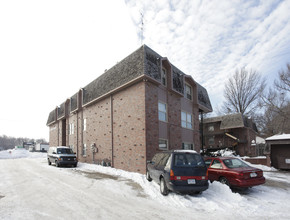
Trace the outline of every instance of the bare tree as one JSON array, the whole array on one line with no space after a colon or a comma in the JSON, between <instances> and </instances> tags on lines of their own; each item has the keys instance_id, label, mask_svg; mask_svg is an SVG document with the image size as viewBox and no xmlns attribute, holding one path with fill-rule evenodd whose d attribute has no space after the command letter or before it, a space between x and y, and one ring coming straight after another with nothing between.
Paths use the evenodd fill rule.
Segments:
<instances>
[{"instance_id":1,"label":"bare tree","mask_svg":"<svg viewBox=\"0 0 290 220\"><path fill-rule=\"evenodd\" d=\"M275 80L273 89L269 89L267 93L262 96L263 104L265 108L265 113L262 119L264 120L263 125L263 132L267 135L273 135L279 133L290 133L290 102L289 98L290 86L290 65L287 63L287 71L282 71L278 72L279 80Z\"/></svg>"},{"instance_id":2,"label":"bare tree","mask_svg":"<svg viewBox=\"0 0 290 220\"><path fill-rule=\"evenodd\" d=\"M245 115L252 115L255 109L258 106L265 87L265 82L257 72L252 70L248 71L244 68L242 68L239 70L237 69L234 75L230 78L228 80L225 86L224 92L224 96L225 100L223 104L223 109L224 113L228 113L239 112Z\"/></svg>"},{"instance_id":3,"label":"bare tree","mask_svg":"<svg viewBox=\"0 0 290 220\"><path fill-rule=\"evenodd\" d=\"M290 65L289 63L286 65L287 67L286 71L283 71L283 70L279 72L279 81L275 80L275 86L277 89L278 90L284 92L290 92Z\"/></svg>"}]
</instances>

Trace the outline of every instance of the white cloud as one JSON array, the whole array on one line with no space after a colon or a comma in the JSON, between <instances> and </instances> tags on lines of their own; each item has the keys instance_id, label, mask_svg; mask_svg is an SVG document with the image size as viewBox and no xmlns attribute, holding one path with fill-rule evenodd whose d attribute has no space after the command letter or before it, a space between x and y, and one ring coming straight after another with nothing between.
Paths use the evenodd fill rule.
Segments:
<instances>
[{"instance_id":1,"label":"white cloud","mask_svg":"<svg viewBox=\"0 0 290 220\"><path fill-rule=\"evenodd\" d=\"M287 61L290 62L290 41L289 37L290 31L290 1L283 1L273 0L271 1L168 1L170 8L163 2L164 8L143 5L144 15L145 19L148 13L151 16L145 24L145 42L160 54L169 58L171 62L186 73L190 74L208 90L214 105L222 100L224 83L228 77L234 73L237 68L244 67L253 68L265 76L272 78L276 76L278 70L284 67Z\"/></svg>"}]
</instances>

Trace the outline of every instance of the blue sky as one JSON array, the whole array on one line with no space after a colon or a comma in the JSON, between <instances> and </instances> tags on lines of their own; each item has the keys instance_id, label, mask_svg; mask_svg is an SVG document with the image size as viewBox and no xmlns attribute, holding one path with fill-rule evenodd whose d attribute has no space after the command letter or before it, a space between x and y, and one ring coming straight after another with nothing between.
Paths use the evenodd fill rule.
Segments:
<instances>
[{"instance_id":1,"label":"blue sky","mask_svg":"<svg viewBox=\"0 0 290 220\"><path fill-rule=\"evenodd\" d=\"M48 130L46 123L49 112L90 82L135 50L141 45L140 35L141 25L140 11L144 16L143 42L160 54L168 58L171 62L185 73L190 75L208 90L213 107L216 108L223 101L223 89L225 81L239 68L244 67L255 70L268 79L268 86L270 86L280 70L290 61L290 1L277 1L273 0L253 1L212 0L208 1L160 0L151 1L139 0L128 0L124 1L116 0L97 1L55 0L48 1L34 0L12 0L8 1L0 1L0 66L1 82L0 135L5 134L9 136L37 138L48 138Z\"/></svg>"}]
</instances>

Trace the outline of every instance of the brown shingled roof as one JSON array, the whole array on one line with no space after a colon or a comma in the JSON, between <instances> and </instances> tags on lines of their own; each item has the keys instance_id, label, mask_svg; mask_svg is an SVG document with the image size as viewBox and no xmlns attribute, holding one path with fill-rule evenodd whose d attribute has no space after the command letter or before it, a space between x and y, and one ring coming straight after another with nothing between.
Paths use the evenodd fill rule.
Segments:
<instances>
[{"instance_id":1,"label":"brown shingled roof","mask_svg":"<svg viewBox=\"0 0 290 220\"><path fill-rule=\"evenodd\" d=\"M161 82L161 75L160 71L161 63L161 59L165 59L164 58L147 46L143 45L138 49L134 52L118 63L82 89L83 93L83 105L90 103L102 96L127 83L143 75L147 75L157 81ZM173 89L182 94L184 87L184 78L185 74L173 65L171 65L173 74ZM213 111L211 105L206 89L198 84L198 103L201 109L202 107L205 112ZM77 110L77 93L71 97L70 112ZM47 124L48 125L54 121L56 116L53 116L53 113L51 113L48 119ZM62 108L60 108L59 114L61 114L57 116L59 118L63 116L64 112Z\"/></svg>"}]
</instances>

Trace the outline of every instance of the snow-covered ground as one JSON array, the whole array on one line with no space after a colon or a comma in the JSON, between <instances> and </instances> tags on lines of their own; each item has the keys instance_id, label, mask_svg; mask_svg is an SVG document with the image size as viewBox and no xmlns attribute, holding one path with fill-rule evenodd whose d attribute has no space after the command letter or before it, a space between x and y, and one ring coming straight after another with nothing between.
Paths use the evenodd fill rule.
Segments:
<instances>
[{"instance_id":1,"label":"snow-covered ground","mask_svg":"<svg viewBox=\"0 0 290 220\"><path fill-rule=\"evenodd\" d=\"M91 164L79 163L77 168L58 168L46 165L46 153L32 153L25 150L14 150L10 153L6 151L0 151L0 219L121 219L229 219L290 219L290 172L282 172L260 165L254 165L265 170L264 174L267 180L266 184L254 187L246 191L232 192L228 187L217 182L210 184L209 189L198 196L179 195L172 193L165 197L160 194L159 187L156 183L147 181L144 175Z\"/></svg>"}]
</instances>

